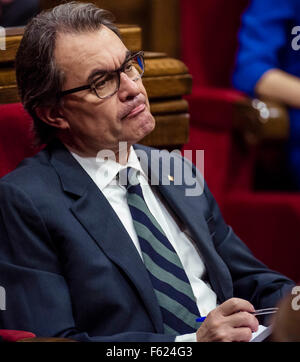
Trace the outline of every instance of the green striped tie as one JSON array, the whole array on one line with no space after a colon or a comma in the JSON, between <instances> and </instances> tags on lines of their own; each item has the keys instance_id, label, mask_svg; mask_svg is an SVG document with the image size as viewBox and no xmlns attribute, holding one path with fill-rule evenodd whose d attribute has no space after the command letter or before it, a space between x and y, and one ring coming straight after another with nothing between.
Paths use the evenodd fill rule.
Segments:
<instances>
[{"instance_id":1,"label":"green striped tie","mask_svg":"<svg viewBox=\"0 0 300 362\"><path fill-rule=\"evenodd\" d=\"M196 332L200 324L195 321L199 315L199 311L196 304L192 289L179 257L160 226L146 205L140 185L135 176L135 182L126 184L127 192L127 199L133 220L134 225L139 241L145 265L148 271L161 311L164 325L165 333L170 334L180 334ZM132 179L132 174L131 167L121 172L126 172L128 178Z\"/></svg>"}]
</instances>

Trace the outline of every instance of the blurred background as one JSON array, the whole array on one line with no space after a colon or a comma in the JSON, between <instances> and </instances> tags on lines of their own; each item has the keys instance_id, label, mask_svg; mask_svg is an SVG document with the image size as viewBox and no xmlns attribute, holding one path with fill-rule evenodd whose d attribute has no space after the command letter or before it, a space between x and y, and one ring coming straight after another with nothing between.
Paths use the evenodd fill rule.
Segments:
<instances>
[{"instance_id":1,"label":"blurred background","mask_svg":"<svg viewBox=\"0 0 300 362\"><path fill-rule=\"evenodd\" d=\"M83 0L82 2L91 2L96 4L100 7L109 10L115 15L117 23L140 25L143 31L143 48L146 50L159 51L163 51L172 56L178 57L180 52L180 8L180 0L105 0L87 1ZM11 26L18 26L26 24L32 15L43 9L52 7L64 1L48 0L0 0L0 5L3 1L2 10L2 15L0 19L0 25L8 27Z\"/></svg>"}]
</instances>

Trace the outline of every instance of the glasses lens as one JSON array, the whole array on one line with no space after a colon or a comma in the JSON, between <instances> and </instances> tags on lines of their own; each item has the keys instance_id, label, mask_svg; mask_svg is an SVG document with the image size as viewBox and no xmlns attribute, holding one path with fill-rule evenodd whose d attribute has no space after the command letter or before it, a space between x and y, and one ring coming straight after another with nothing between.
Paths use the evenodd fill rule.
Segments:
<instances>
[{"instance_id":1,"label":"glasses lens","mask_svg":"<svg viewBox=\"0 0 300 362\"><path fill-rule=\"evenodd\" d=\"M124 71L128 77L132 80L137 80L142 77L142 76L144 72L144 64L143 57L141 56L136 56L136 57L130 60L126 65L124 69Z\"/></svg>"},{"instance_id":2,"label":"glasses lens","mask_svg":"<svg viewBox=\"0 0 300 362\"><path fill-rule=\"evenodd\" d=\"M97 78L94 82L93 87L95 91L97 96L100 98L104 98L110 96L116 92L119 86L119 82L118 75L117 73L109 73Z\"/></svg>"},{"instance_id":3,"label":"glasses lens","mask_svg":"<svg viewBox=\"0 0 300 362\"><path fill-rule=\"evenodd\" d=\"M97 96L102 99L111 96L116 93L119 87L120 80L119 76L118 71L114 71L116 72L107 73L98 78L94 81L92 86ZM138 55L128 61L124 66L123 71L131 80L136 81L142 77L144 72L144 63L143 56Z\"/></svg>"}]
</instances>

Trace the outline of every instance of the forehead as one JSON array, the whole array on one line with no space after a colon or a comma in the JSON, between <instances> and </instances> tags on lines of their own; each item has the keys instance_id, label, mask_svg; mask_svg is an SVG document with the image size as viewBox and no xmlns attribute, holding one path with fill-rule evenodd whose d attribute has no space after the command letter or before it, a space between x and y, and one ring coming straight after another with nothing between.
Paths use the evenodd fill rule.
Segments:
<instances>
[{"instance_id":1,"label":"forehead","mask_svg":"<svg viewBox=\"0 0 300 362\"><path fill-rule=\"evenodd\" d=\"M56 41L55 56L56 62L61 70L63 70L66 76L71 75L79 79L87 78L90 72L96 68L104 70L113 70L119 67L123 62L126 55L127 49L119 37L112 31L103 25L99 30L95 31L78 34L59 34Z\"/></svg>"}]
</instances>

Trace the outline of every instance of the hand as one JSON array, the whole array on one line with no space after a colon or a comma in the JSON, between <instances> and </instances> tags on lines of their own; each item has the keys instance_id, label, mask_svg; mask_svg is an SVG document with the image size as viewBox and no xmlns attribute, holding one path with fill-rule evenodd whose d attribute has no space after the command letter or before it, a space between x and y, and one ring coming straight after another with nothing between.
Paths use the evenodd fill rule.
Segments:
<instances>
[{"instance_id":1,"label":"hand","mask_svg":"<svg viewBox=\"0 0 300 362\"><path fill-rule=\"evenodd\" d=\"M255 311L255 310L251 303L245 300L237 298L231 298L216 308L208 314L205 320L199 328L196 334L198 342L248 342L252 337L252 332L257 331L259 324L257 318L250 313Z\"/></svg>"}]
</instances>

